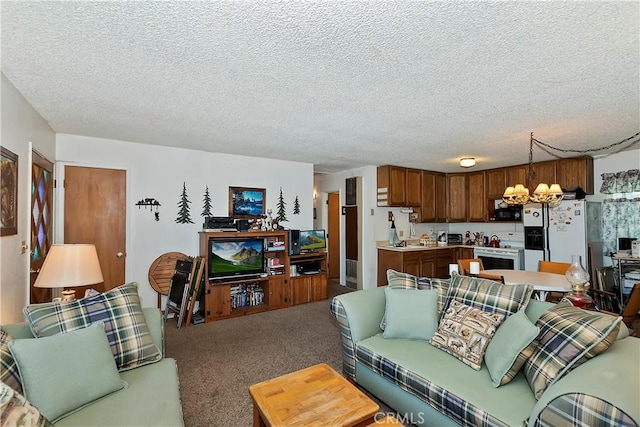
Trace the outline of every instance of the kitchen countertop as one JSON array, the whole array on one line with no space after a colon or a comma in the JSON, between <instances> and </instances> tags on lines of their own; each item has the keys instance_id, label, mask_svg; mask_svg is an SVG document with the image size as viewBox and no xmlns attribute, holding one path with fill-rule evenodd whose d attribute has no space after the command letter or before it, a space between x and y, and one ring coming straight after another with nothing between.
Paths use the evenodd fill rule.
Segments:
<instances>
[{"instance_id":1,"label":"kitchen countertop","mask_svg":"<svg viewBox=\"0 0 640 427\"><path fill-rule=\"evenodd\" d=\"M407 246L396 247L388 244L389 243L381 243L383 244L378 244L377 249L381 250L385 250L399 252L403 252L424 251L462 247L463 248L474 248L477 246L471 245L465 245L457 244L442 246L425 246L418 244L407 244Z\"/></svg>"}]
</instances>

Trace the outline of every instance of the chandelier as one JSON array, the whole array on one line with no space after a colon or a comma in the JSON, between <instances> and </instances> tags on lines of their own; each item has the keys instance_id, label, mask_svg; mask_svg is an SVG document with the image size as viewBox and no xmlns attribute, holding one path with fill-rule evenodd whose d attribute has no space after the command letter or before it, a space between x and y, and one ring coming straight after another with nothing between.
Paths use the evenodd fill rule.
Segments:
<instances>
[{"instance_id":1,"label":"chandelier","mask_svg":"<svg viewBox=\"0 0 640 427\"><path fill-rule=\"evenodd\" d=\"M545 183L539 183L531 196L529 193L529 187L534 177L533 162L533 144L534 140L532 131L530 138L528 170L528 186L519 183L514 186L516 187L508 186L503 195L503 199L507 204L514 205L523 205L529 203L542 203L555 204L561 201L564 196L560 185L556 183L549 185Z\"/></svg>"}]
</instances>

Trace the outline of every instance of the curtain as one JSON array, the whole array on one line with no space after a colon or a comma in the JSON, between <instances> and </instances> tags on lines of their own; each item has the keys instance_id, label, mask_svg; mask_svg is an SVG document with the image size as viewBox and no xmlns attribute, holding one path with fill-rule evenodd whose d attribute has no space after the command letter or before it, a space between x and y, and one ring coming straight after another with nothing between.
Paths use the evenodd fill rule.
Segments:
<instances>
[{"instance_id":1,"label":"curtain","mask_svg":"<svg viewBox=\"0 0 640 427\"><path fill-rule=\"evenodd\" d=\"M618 237L631 237L640 238L640 193L640 169L633 169L614 173L602 173L603 184L599 192L609 195L609 198L605 199L602 206L602 228L603 250L605 254L617 251Z\"/></svg>"}]
</instances>

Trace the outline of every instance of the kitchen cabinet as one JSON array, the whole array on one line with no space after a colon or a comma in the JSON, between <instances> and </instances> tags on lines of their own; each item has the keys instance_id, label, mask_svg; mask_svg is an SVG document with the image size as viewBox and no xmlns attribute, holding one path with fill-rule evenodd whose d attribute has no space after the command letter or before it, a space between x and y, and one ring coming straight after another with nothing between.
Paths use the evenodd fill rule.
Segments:
<instances>
[{"instance_id":1,"label":"kitchen cabinet","mask_svg":"<svg viewBox=\"0 0 640 427\"><path fill-rule=\"evenodd\" d=\"M442 173L427 171L422 171L421 181L422 185L420 211L418 221L423 223L446 222L446 175Z\"/></svg>"},{"instance_id":2,"label":"kitchen cabinet","mask_svg":"<svg viewBox=\"0 0 640 427\"><path fill-rule=\"evenodd\" d=\"M485 173L482 171L478 172L467 173L467 178L468 182L467 187L467 201L468 205L467 214L467 221L472 222L484 222L487 220L486 215L487 201L485 181Z\"/></svg>"},{"instance_id":3,"label":"kitchen cabinet","mask_svg":"<svg viewBox=\"0 0 640 427\"><path fill-rule=\"evenodd\" d=\"M410 169L389 165L377 167L377 206L403 207L410 206L420 206L421 200L421 171L417 169Z\"/></svg>"},{"instance_id":4,"label":"kitchen cabinet","mask_svg":"<svg viewBox=\"0 0 640 427\"><path fill-rule=\"evenodd\" d=\"M444 248L436 250L436 269L434 277L443 278L449 278L449 264L454 263L455 253L455 248Z\"/></svg>"},{"instance_id":5,"label":"kitchen cabinet","mask_svg":"<svg viewBox=\"0 0 640 427\"><path fill-rule=\"evenodd\" d=\"M449 277L448 269L448 265L453 260L454 248L436 248L420 250L406 251L387 250L383 248L378 248L378 286L383 286L387 284L387 270L390 269L414 275L418 277L440 277L444 278Z\"/></svg>"},{"instance_id":6,"label":"kitchen cabinet","mask_svg":"<svg viewBox=\"0 0 640 427\"><path fill-rule=\"evenodd\" d=\"M467 222L467 173L455 173L453 174L447 174L447 195L448 207L447 222Z\"/></svg>"},{"instance_id":7,"label":"kitchen cabinet","mask_svg":"<svg viewBox=\"0 0 640 427\"><path fill-rule=\"evenodd\" d=\"M588 156L583 157L565 158L557 160L557 182L563 190L574 189L579 186L588 194L594 194L594 173L593 158Z\"/></svg>"},{"instance_id":8,"label":"kitchen cabinet","mask_svg":"<svg viewBox=\"0 0 640 427\"><path fill-rule=\"evenodd\" d=\"M422 177L422 171L417 169L406 169L406 186L405 184L406 192L406 206L410 206L419 207L421 204L421 199L422 187L421 183Z\"/></svg>"},{"instance_id":9,"label":"kitchen cabinet","mask_svg":"<svg viewBox=\"0 0 640 427\"><path fill-rule=\"evenodd\" d=\"M507 182L507 186L514 186L517 184L522 184L526 187L528 184L528 165L527 164L523 165L520 165L508 167L506 168Z\"/></svg>"},{"instance_id":10,"label":"kitchen cabinet","mask_svg":"<svg viewBox=\"0 0 640 427\"><path fill-rule=\"evenodd\" d=\"M544 162L532 163L533 177L532 182L529 188L530 194L533 194L539 183L545 183L549 186L554 183L556 183L556 161L548 161Z\"/></svg>"},{"instance_id":11,"label":"kitchen cabinet","mask_svg":"<svg viewBox=\"0 0 640 427\"><path fill-rule=\"evenodd\" d=\"M377 167L377 206L404 206L406 199L406 168L388 165Z\"/></svg>"},{"instance_id":12,"label":"kitchen cabinet","mask_svg":"<svg viewBox=\"0 0 640 427\"><path fill-rule=\"evenodd\" d=\"M506 187L506 168L498 168L485 171L486 187L486 191L488 199L501 199L503 195L504 191Z\"/></svg>"}]
</instances>

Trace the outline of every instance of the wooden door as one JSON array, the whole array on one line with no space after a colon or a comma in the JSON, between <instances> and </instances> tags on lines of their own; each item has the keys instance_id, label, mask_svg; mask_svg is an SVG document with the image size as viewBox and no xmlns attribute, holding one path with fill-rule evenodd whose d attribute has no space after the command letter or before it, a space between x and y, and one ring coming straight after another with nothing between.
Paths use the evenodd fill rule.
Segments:
<instances>
[{"instance_id":1,"label":"wooden door","mask_svg":"<svg viewBox=\"0 0 640 427\"><path fill-rule=\"evenodd\" d=\"M53 208L52 204L53 174L53 164L33 150L32 155L31 217L30 290L30 303L39 303L50 302L52 298L52 290L47 288L33 288L34 284L40 269L52 243L52 227L53 221L52 214Z\"/></svg>"},{"instance_id":2,"label":"wooden door","mask_svg":"<svg viewBox=\"0 0 640 427\"><path fill-rule=\"evenodd\" d=\"M64 187L65 199L64 237L65 243L95 243L104 279L104 286L91 286L99 291L109 290L124 283L125 279L126 199L126 171L109 169L70 166L66 166ZM82 296L86 287L76 289L77 295Z\"/></svg>"},{"instance_id":3,"label":"wooden door","mask_svg":"<svg viewBox=\"0 0 640 427\"><path fill-rule=\"evenodd\" d=\"M514 186L518 184L523 184L526 188L528 185L528 165L520 165L507 168L507 186Z\"/></svg>"},{"instance_id":4,"label":"wooden door","mask_svg":"<svg viewBox=\"0 0 640 427\"><path fill-rule=\"evenodd\" d=\"M418 251L413 253L405 253L403 260L403 272L416 276L420 276L420 256Z\"/></svg>"},{"instance_id":5,"label":"wooden door","mask_svg":"<svg viewBox=\"0 0 640 427\"><path fill-rule=\"evenodd\" d=\"M328 198L328 278L340 278L340 261L341 257L340 252L340 208L339 193L329 193Z\"/></svg>"},{"instance_id":6,"label":"wooden door","mask_svg":"<svg viewBox=\"0 0 640 427\"><path fill-rule=\"evenodd\" d=\"M436 271L436 259L434 251L423 251L420 256L420 275L423 277L435 277Z\"/></svg>"},{"instance_id":7,"label":"wooden door","mask_svg":"<svg viewBox=\"0 0 640 427\"><path fill-rule=\"evenodd\" d=\"M557 164L557 183L564 189L574 189L579 186L588 194L594 194L594 174L593 157L584 156L582 157L558 159Z\"/></svg>"},{"instance_id":8,"label":"wooden door","mask_svg":"<svg viewBox=\"0 0 640 427\"><path fill-rule=\"evenodd\" d=\"M531 186L529 189L531 194L533 193L539 183L545 183L550 186L554 183L556 183L556 161L548 161L546 162L540 162L532 164L533 174L534 172Z\"/></svg>"},{"instance_id":9,"label":"wooden door","mask_svg":"<svg viewBox=\"0 0 640 427\"><path fill-rule=\"evenodd\" d=\"M389 166L389 179L388 196L389 206L406 206L406 168L394 166Z\"/></svg>"}]
</instances>

